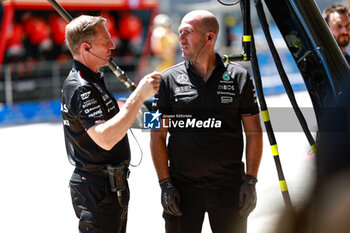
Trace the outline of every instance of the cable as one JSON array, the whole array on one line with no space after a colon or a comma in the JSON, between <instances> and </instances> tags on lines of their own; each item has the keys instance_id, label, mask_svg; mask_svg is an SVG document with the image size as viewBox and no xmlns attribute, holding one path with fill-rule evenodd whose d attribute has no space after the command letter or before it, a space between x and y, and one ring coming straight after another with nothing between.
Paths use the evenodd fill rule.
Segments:
<instances>
[{"instance_id":1,"label":"cable","mask_svg":"<svg viewBox=\"0 0 350 233\"><path fill-rule=\"evenodd\" d=\"M270 119L268 108L264 97L261 78L258 62L256 54L255 44L253 34L252 35L252 45L251 62L253 73L254 80L261 110L261 113L264 123L268 137L272 153L274 159L278 177L283 199L285 204L287 208L292 210L293 208L286 181L283 171L279 156L279 153L277 143L275 136Z\"/></svg>"},{"instance_id":2,"label":"cable","mask_svg":"<svg viewBox=\"0 0 350 233\"><path fill-rule=\"evenodd\" d=\"M197 63L197 60L200 53L208 41L211 40L211 36L209 40L209 38L206 40L204 42L199 50L196 55L195 58L194 62Z\"/></svg>"},{"instance_id":3,"label":"cable","mask_svg":"<svg viewBox=\"0 0 350 233\"><path fill-rule=\"evenodd\" d=\"M89 48L87 48L84 50L96 57L104 61L108 61L108 59L103 58L90 51L90 49L92 46Z\"/></svg>"},{"instance_id":4,"label":"cable","mask_svg":"<svg viewBox=\"0 0 350 233\"><path fill-rule=\"evenodd\" d=\"M264 123L268 137L272 153L274 159L278 177L281 191L284 202L287 209L293 211L293 208L286 181L284 175L281 163L279 157L277 142L274 133L270 119L268 110L264 95L258 61L256 53L255 43L254 38L252 30L251 32L251 47L250 45L251 53L251 63L253 74L254 81L259 102ZM241 11L245 11L242 3L241 5ZM249 26L251 30L251 28L251 24L249 21Z\"/></svg>"},{"instance_id":5,"label":"cable","mask_svg":"<svg viewBox=\"0 0 350 233\"><path fill-rule=\"evenodd\" d=\"M264 11L263 6L260 0L255 0L255 4L258 16L269 47L275 63L280 77L289 99L293 107L295 113L313 151L316 155L316 144L314 139L309 129L306 121L297 103L293 90L283 66L277 51L274 44L270 33L269 28Z\"/></svg>"},{"instance_id":6,"label":"cable","mask_svg":"<svg viewBox=\"0 0 350 233\"><path fill-rule=\"evenodd\" d=\"M140 154L141 154L139 162L135 165L134 165L130 163L130 166L134 167L138 167L141 163L143 159L143 151L138 141L133 132L131 128L129 129L135 140L140 150Z\"/></svg>"},{"instance_id":7,"label":"cable","mask_svg":"<svg viewBox=\"0 0 350 233\"><path fill-rule=\"evenodd\" d=\"M221 0L217 0L219 3L225 6L232 6L237 4L241 1L239 0L235 1L237 2L231 3L225 3Z\"/></svg>"}]
</instances>

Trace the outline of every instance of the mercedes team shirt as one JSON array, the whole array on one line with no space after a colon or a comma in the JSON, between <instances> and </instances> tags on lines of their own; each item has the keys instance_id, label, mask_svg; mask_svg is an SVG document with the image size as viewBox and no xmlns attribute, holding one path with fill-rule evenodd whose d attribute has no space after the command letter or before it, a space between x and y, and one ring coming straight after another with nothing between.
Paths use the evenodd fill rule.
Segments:
<instances>
[{"instance_id":1,"label":"mercedes team shirt","mask_svg":"<svg viewBox=\"0 0 350 233\"><path fill-rule=\"evenodd\" d=\"M201 77L197 76L187 60L164 71L160 85L160 89L154 97L153 110L161 113L163 118L169 118L169 123L165 126L170 134L168 142L169 167L172 178L184 184L194 185L202 187L211 187L230 186L241 181L244 170L242 159L243 149L243 142L241 116L247 116L259 113L253 83L247 71L239 65L234 63L222 63L220 56L216 53L216 66L208 80L204 82Z\"/></svg>"}]
</instances>

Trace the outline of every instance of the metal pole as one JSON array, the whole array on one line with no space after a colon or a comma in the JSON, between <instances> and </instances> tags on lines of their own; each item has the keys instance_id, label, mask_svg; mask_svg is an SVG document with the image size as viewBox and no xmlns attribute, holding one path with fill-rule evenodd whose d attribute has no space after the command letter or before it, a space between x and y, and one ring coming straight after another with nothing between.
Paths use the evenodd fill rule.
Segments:
<instances>
[{"instance_id":1,"label":"metal pole","mask_svg":"<svg viewBox=\"0 0 350 233\"><path fill-rule=\"evenodd\" d=\"M245 57L244 61L245 60L249 61L251 58L251 25L250 6L250 0L244 0L242 1L241 2L241 6L243 9L242 13L243 17L243 36L242 40L244 51Z\"/></svg>"},{"instance_id":2,"label":"metal pole","mask_svg":"<svg viewBox=\"0 0 350 233\"><path fill-rule=\"evenodd\" d=\"M290 82L284 69L276 48L274 45L271 35L269 31L269 27L267 21L264 11L262 3L260 0L255 0L255 4L258 16L269 47L272 55L280 77L289 99L296 115L304 132L309 143L314 153L316 154L316 145L315 141L312 136L305 119L298 105Z\"/></svg>"},{"instance_id":3,"label":"metal pole","mask_svg":"<svg viewBox=\"0 0 350 233\"><path fill-rule=\"evenodd\" d=\"M60 77L60 67L58 63L53 63L51 67L52 67L52 97L55 98L59 97L60 95L60 88L58 88L60 85L59 79Z\"/></svg>"},{"instance_id":4,"label":"metal pole","mask_svg":"<svg viewBox=\"0 0 350 233\"><path fill-rule=\"evenodd\" d=\"M10 65L6 65L4 70L6 71L4 73L5 77L5 99L6 105L12 105L13 103L13 92L12 83L11 70Z\"/></svg>"},{"instance_id":5,"label":"metal pole","mask_svg":"<svg viewBox=\"0 0 350 233\"><path fill-rule=\"evenodd\" d=\"M260 106L261 110L261 113L269 140L270 146L275 163L276 168L280 186L280 188L285 205L288 210L293 210L293 207L289 193L286 180L283 171L282 166L280 161L278 147L273 128L270 119L268 108L265 99L263 91L260 71L255 47L254 38L252 35L252 56L251 63L253 72L253 76L257 93Z\"/></svg>"}]
</instances>

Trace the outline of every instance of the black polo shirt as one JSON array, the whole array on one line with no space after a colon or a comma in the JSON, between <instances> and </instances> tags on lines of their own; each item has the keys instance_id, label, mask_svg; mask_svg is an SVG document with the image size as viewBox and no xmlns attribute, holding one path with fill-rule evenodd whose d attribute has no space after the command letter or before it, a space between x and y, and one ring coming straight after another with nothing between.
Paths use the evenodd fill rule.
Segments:
<instances>
[{"instance_id":1,"label":"black polo shirt","mask_svg":"<svg viewBox=\"0 0 350 233\"><path fill-rule=\"evenodd\" d=\"M188 60L180 63L164 71L159 91L155 96L153 104L153 110L159 110L163 117L169 118L169 124L164 126L169 130L168 150L170 165L170 171L172 178L182 183L204 187L215 187L231 185L241 181L244 168L242 160L243 146L241 115L251 115L259 113L253 83L247 71L236 63L223 63L217 53L216 66L212 74L206 82L196 75Z\"/></svg>"},{"instance_id":2,"label":"black polo shirt","mask_svg":"<svg viewBox=\"0 0 350 233\"><path fill-rule=\"evenodd\" d=\"M116 164L130 160L130 150L127 135L120 141L109 151L105 150L97 145L89 136L86 131L91 127L106 121L116 115L119 111L118 105L114 97L106 88L102 73L95 73L79 62L73 59L73 67L63 85L61 101L61 111L63 120L65 140L67 153L70 160L77 168L87 171L93 171L105 169L106 164Z\"/></svg>"},{"instance_id":3,"label":"black polo shirt","mask_svg":"<svg viewBox=\"0 0 350 233\"><path fill-rule=\"evenodd\" d=\"M350 55L346 52L344 55L346 60L349 65L350 65Z\"/></svg>"}]
</instances>

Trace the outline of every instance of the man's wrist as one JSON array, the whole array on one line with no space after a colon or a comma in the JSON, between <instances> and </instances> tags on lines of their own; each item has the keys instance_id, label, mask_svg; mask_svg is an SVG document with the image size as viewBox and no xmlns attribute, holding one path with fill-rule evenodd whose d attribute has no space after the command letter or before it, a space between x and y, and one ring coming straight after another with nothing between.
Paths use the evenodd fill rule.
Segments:
<instances>
[{"instance_id":1,"label":"man's wrist","mask_svg":"<svg viewBox=\"0 0 350 233\"><path fill-rule=\"evenodd\" d=\"M245 182L247 182L249 184L254 185L258 182L257 178L254 177L250 175L246 175L245 178Z\"/></svg>"},{"instance_id":2,"label":"man's wrist","mask_svg":"<svg viewBox=\"0 0 350 233\"><path fill-rule=\"evenodd\" d=\"M172 184L171 179L170 177L167 178L159 180L159 184L162 189L163 187L163 186L170 183L171 184Z\"/></svg>"}]
</instances>

